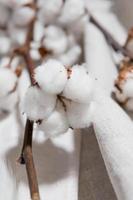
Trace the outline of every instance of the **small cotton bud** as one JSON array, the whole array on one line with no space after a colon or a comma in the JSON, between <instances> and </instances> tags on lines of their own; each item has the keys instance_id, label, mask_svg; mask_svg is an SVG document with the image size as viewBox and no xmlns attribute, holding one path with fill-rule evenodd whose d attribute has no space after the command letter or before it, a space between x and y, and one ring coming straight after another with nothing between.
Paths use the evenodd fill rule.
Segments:
<instances>
[{"instance_id":1,"label":"small cotton bud","mask_svg":"<svg viewBox=\"0 0 133 200\"><path fill-rule=\"evenodd\" d=\"M38 128L43 131L44 131L46 138L54 137L55 136L65 133L68 129L69 127L67 119L66 114L63 107L61 103L58 102L56 107L55 109L51 114L45 121L45 118L39 126L38 124Z\"/></svg>"},{"instance_id":2,"label":"small cotton bud","mask_svg":"<svg viewBox=\"0 0 133 200\"><path fill-rule=\"evenodd\" d=\"M84 6L84 1L80 0L67 0L67 2L66 0L62 9L61 14L59 18L59 22L63 23L64 24L70 24L76 21L77 20L81 19L79 18L84 14L85 4Z\"/></svg>"},{"instance_id":3,"label":"small cotton bud","mask_svg":"<svg viewBox=\"0 0 133 200\"><path fill-rule=\"evenodd\" d=\"M10 37L13 42L14 43L18 45L23 45L25 42L27 33L27 29L25 28L24 28L20 27L22 28L14 26L14 24L12 23L9 24L9 29L8 29L10 36Z\"/></svg>"},{"instance_id":4,"label":"small cotton bud","mask_svg":"<svg viewBox=\"0 0 133 200\"><path fill-rule=\"evenodd\" d=\"M9 53L11 46L11 41L8 37L4 36L1 36L0 39L0 53L1 55L5 55L5 54Z\"/></svg>"},{"instance_id":5,"label":"small cotton bud","mask_svg":"<svg viewBox=\"0 0 133 200\"><path fill-rule=\"evenodd\" d=\"M125 108L129 111L133 111L133 98L131 98L127 100L125 104Z\"/></svg>"},{"instance_id":6,"label":"small cotton bud","mask_svg":"<svg viewBox=\"0 0 133 200\"><path fill-rule=\"evenodd\" d=\"M76 65L71 68L71 72L70 77L67 82L63 91L63 96L65 96L67 98L79 103L89 103L92 97L93 90L95 86L94 85L94 81L91 76L88 72L84 66Z\"/></svg>"},{"instance_id":7,"label":"small cotton bud","mask_svg":"<svg viewBox=\"0 0 133 200\"><path fill-rule=\"evenodd\" d=\"M62 92L65 86L67 79L67 72L65 68L59 61L52 59L51 59L47 61L47 62L40 66L35 69L35 78L39 85L42 89L43 90L49 93L54 94L58 94Z\"/></svg>"},{"instance_id":8,"label":"small cotton bud","mask_svg":"<svg viewBox=\"0 0 133 200\"><path fill-rule=\"evenodd\" d=\"M56 101L56 96L52 95L49 94L36 87L29 87L25 95L24 102L22 103L23 107L23 111L27 114L27 117L31 120L36 120L34 121L41 120L48 117L51 113L55 107Z\"/></svg>"},{"instance_id":9,"label":"small cotton bud","mask_svg":"<svg viewBox=\"0 0 133 200\"><path fill-rule=\"evenodd\" d=\"M8 94L13 91L17 83L17 77L15 73L9 69L7 68L0 68L0 97L6 96Z\"/></svg>"},{"instance_id":10,"label":"small cotton bud","mask_svg":"<svg viewBox=\"0 0 133 200\"><path fill-rule=\"evenodd\" d=\"M69 49L68 50L68 51L63 54L59 55L58 59L62 62L63 65L67 66L71 66L77 62L81 54L81 47L78 45L76 45L74 46Z\"/></svg>"},{"instance_id":11,"label":"small cotton bud","mask_svg":"<svg viewBox=\"0 0 133 200\"><path fill-rule=\"evenodd\" d=\"M25 26L29 24L33 19L35 15L35 12L32 8L23 6L23 7L16 8L16 10L14 12L13 17L13 21L16 25L21 26Z\"/></svg>"},{"instance_id":12,"label":"small cotton bud","mask_svg":"<svg viewBox=\"0 0 133 200\"><path fill-rule=\"evenodd\" d=\"M115 92L115 96L118 102L123 103L125 102L127 98L124 93L119 91L120 90L116 90Z\"/></svg>"},{"instance_id":13,"label":"small cotton bud","mask_svg":"<svg viewBox=\"0 0 133 200\"><path fill-rule=\"evenodd\" d=\"M44 4L44 0L40 0L39 5L40 10L39 15L40 15L39 18L44 19L45 23L50 23L55 20L55 19L58 15L59 14L63 4L63 0L45 0L45 2Z\"/></svg>"},{"instance_id":14,"label":"small cotton bud","mask_svg":"<svg viewBox=\"0 0 133 200\"><path fill-rule=\"evenodd\" d=\"M92 122L92 116L94 112L94 109L95 107L93 103L88 104L84 104L76 103L71 101L67 101L66 106L68 121L71 127L74 128L78 129L79 128L85 128L90 126Z\"/></svg>"},{"instance_id":15,"label":"small cotton bud","mask_svg":"<svg viewBox=\"0 0 133 200\"><path fill-rule=\"evenodd\" d=\"M6 26L9 19L10 13L8 8L2 4L0 4L0 25L2 26Z\"/></svg>"},{"instance_id":16,"label":"small cotton bud","mask_svg":"<svg viewBox=\"0 0 133 200\"><path fill-rule=\"evenodd\" d=\"M9 112L13 111L13 110L15 107L17 103L18 99L18 95L16 91L14 92L13 92L9 94L5 95L7 96L0 97L0 111L3 112Z\"/></svg>"},{"instance_id":17,"label":"small cotton bud","mask_svg":"<svg viewBox=\"0 0 133 200\"><path fill-rule=\"evenodd\" d=\"M67 48L68 42L67 37L64 31L59 27L52 25L50 26L49 26L45 29L45 33L44 37L45 35L43 42L44 47L49 50L53 52L55 54L59 54L64 52Z\"/></svg>"},{"instance_id":18,"label":"small cotton bud","mask_svg":"<svg viewBox=\"0 0 133 200\"><path fill-rule=\"evenodd\" d=\"M125 96L129 97L133 97L133 77L131 78L127 78L127 80L125 80L125 82L123 84L122 90Z\"/></svg>"}]
</instances>

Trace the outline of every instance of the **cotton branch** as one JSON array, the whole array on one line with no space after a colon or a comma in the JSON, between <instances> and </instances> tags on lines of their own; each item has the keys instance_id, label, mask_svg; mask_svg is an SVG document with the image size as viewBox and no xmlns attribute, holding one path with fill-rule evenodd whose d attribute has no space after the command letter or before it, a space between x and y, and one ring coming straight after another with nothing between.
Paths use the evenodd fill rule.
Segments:
<instances>
[{"instance_id":1,"label":"cotton branch","mask_svg":"<svg viewBox=\"0 0 133 200\"><path fill-rule=\"evenodd\" d=\"M32 149L32 139L34 122L27 119L25 128L23 145L20 158L20 162L23 164L26 164L26 168L27 174L30 190L30 192L32 200L40 200L39 190L37 178L36 171L33 158ZM34 67L34 63L29 53L30 43L32 41L33 35L33 31L35 19L33 19L29 26L29 30L28 31L26 40L24 46L21 47L15 50L15 54L16 53L23 57L24 60L26 64L27 70L28 70L31 82L31 85L35 85L34 74L33 75ZM36 6L35 7L36 9Z\"/></svg>"},{"instance_id":2,"label":"cotton branch","mask_svg":"<svg viewBox=\"0 0 133 200\"><path fill-rule=\"evenodd\" d=\"M95 26L99 28L104 35L108 42L112 47L115 51L119 51L120 52L124 55L128 57L132 60L133 60L133 56L129 51L124 48L126 47L121 46L113 37L99 22L91 15L90 18L90 22L92 22Z\"/></svg>"}]
</instances>

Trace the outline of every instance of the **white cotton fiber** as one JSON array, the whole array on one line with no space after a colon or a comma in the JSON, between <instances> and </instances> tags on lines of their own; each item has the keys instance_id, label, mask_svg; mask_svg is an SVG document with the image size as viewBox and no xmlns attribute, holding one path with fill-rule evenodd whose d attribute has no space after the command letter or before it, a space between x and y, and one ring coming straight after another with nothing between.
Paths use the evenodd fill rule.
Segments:
<instances>
[{"instance_id":1,"label":"white cotton fiber","mask_svg":"<svg viewBox=\"0 0 133 200\"><path fill-rule=\"evenodd\" d=\"M12 91L15 87L17 83L17 77L15 73L9 69L7 68L0 68L0 97L2 97L6 95Z\"/></svg>"},{"instance_id":2,"label":"white cotton fiber","mask_svg":"<svg viewBox=\"0 0 133 200\"><path fill-rule=\"evenodd\" d=\"M45 91L52 94L57 94L61 93L65 86L67 79L67 72L65 68L59 61L52 59L51 59L47 61L47 62L40 66L35 69L35 78L41 88Z\"/></svg>"},{"instance_id":3,"label":"white cotton fiber","mask_svg":"<svg viewBox=\"0 0 133 200\"><path fill-rule=\"evenodd\" d=\"M38 128L43 131L44 131L46 138L54 137L55 136L65 133L68 129L69 127L67 119L66 113L61 103L59 102L58 102L56 107L54 111L51 114L45 121L45 118L39 126L38 124Z\"/></svg>"},{"instance_id":4,"label":"white cotton fiber","mask_svg":"<svg viewBox=\"0 0 133 200\"><path fill-rule=\"evenodd\" d=\"M32 120L41 120L49 116L55 107L56 101L56 96L52 95L49 94L43 91L35 86L36 87L29 87L25 95L24 101L23 104L23 110L26 114L29 119Z\"/></svg>"},{"instance_id":5,"label":"white cotton fiber","mask_svg":"<svg viewBox=\"0 0 133 200\"><path fill-rule=\"evenodd\" d=\"M67 113L68 121L71 127L74 128L78 129L79 128L85 128L90 126L92 122L92 117L94 110L95 106L94 106L93 102L89 104L84 104L76 103L72 101L67 101L66 106L67 104Z\"/></svg>"},{"instance_id":6,"label":"white cotton fiber","mask_svg":"<svg viewBox=\"0 0 133 200\"><path fill-rule=\"evenodd\" d=\"M80 18L84 13L84 1L80 0L69 0L65 1L65 3L62 9L61 14L59 18L59 21L63 24L70 24L76 21L77 20L81 19Z\"/></svg>"},{"instance_id":7,"label":"white cotton fiber","mask_svg":"<svg viewBox=\"0 0 133 200\"><path fill-rule=\"evenodd\" d=\"M71 68L71 71L70 77L67 82L63 91L63 96L76 102L83 103L90 103L90 101L92 97L93 90L95 86L94 83L95 83L93 79L86 69L83 65L76 65Z\"/></svg>"},{"instance_id":8,"label":"white cotton fiber","mask_svg":"<svg viewBox=\"0 0 133 200\"><path fill-rule=\"evenodd\" d=\"M9 112L11 112L14 108L15 107L18 100L18 95L16 91L14 92L13 92L5 96L1 97L0 98L0 111Z\"/></svg>"},{"instance_id":9,"label":"white cotton fiber","mask_svg":"<svg viewBox=\"0 0 133 200\"><path fill-rule=\"evenodd\" d=\"M60 27L52 25L48 26L45 30L43 44L45 48L51 51L55 54L59 54L64 52L67 48L68 42L67 37L64 31Z\"/></svg>"}]
</instances>

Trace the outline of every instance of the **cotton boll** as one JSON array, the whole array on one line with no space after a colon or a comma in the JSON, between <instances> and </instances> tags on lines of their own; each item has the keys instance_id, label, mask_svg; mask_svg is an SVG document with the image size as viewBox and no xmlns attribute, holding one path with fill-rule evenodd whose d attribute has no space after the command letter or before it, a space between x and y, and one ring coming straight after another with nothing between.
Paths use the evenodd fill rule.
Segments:
<instances>
[{"instance_id":1,"label":"cotton boll","mask_svg":"<svg viewBox=\"0 0 133 200\"><path fill-rule=\"evenodd\" d=\"M58 15L61 9L63 4L63 0L53 0L51 1L47 0L43 1L45 0L40 0L38 3L38 7L41 8L40 11L39 16L40 14L39 18L44 19L45 23L49 23L53 21Z\"/></svg>"},{"instance_id":2,"label":"cotton boll","mask_svg":"<svg viewBox=\"0 0 133 200\"><path fill-rule=\"evenodd\" d=\"M92 100L93 91L95 87L95 83L93 79L84 66L76 65L71 68L72 71L71 72L70 77L67 82L63 91L63 96L65 96L67 98L79 103L90 103L91 98Z\"/></svg>"},{"instance_id":3,"label":"cotton boll","mask_svg":"<svg viewBox=\"0 0 133 200\"><path fill-rule=\"evenodd\" d=\"M1 97L0 98L0 111L3 112L11 112L15 107L17 103L18 99L18 95L16 91L14 92L13 92L5 96Z\"/></svg>"},{"instance_id":4,"label":"cotton boll","mask_svg":"<svg viewBox=\"0 0 133 200\"><path fill-rule=\"evenodd\" d=\"M24 6L22 7L16 8L16 9L13 13L13 21L15 25L21 26L25 26L29 24L34 17L35 16L35 12L32 8Z\"/></svg>"},{"instance_id":5,"label":"cotton boll","mask_svg":"<svg viewBox=\"0 0 133 200\"><path fill-rule=\"evenodd\" d=\"M67 107L67 113L68 121L71 127L74 128L78 129L79 128L85 128L90 126L92 122L92 118L94 111L95 107L93 102L89 104L84 104L76 103L72 101L67 101L66 105Z\"/></svg>"},{"instance_id":6,"label":"cotton boll","mask_svg":"<svg viewBox=\"0 0 133 200\"><path fill-rule=\"evenodd\" d=\"M68 0L66 1L65 1L64 5L61 11L61 14L59 18L59 22L63 24L67 24L67 25L72 23L79 19L84 13L85 5L84 6L84 1L80 0Z\"/></svg>"},{"instance_id":7,"label":"cotton boll","mask_svg":"<svg viewBox=\"0 0 133 200\"><path fill-rule=\"evenodd\" d=\"M41 88L46 92L53 94L58 94L62 92L64 88L67 81L67 72L65 68L59 61L52 59L51 59L47 61L47 62L40 66L35 69L35 78Z\"/></svg>"},{"instance_id":8,"label":"cotton boll","mask_svg":"<svg viewBox=\"0 0 133 200\"><path fill-rule=\"evenodd\" d=\"M52 25L50 26L49 26L45 29L45 33L44 37L45 35L43 42L44 47L49 50L53 52L55 54L60 54L64 52L67 48L68 42L67 37L64 31L59 27Z\"/></svg>"},{"instance_id":9,"label":"cotton boll","mask_svg":"<svg viewBox=\"0 0 133 200\"><path fill-rule=\"evenodd\" d=\"M68 50L67 52L58 56L58 58L62 63L64 65L67 67L67 66L71 66L77 62L81 54L81 47L79 45L75 45L69 49Z\"/></svg>"},{"instance_id":10,"label":"cotton boll","mask_svg":"<svg viewBox=\"0 0 133 200\"><path fill-rule=\"evenodd\" d=\"M44 131L46 137L48 138L52 137L65 133L68 129L69 127L66 115L66 113L61 103L59 102L58 102L56 107L55 109L51 114L45 121L45 118L39 126L38 124L38 128L43 131Z\"/></svg>"},{"instance_id":11,"label":"cotton boll","mask_svg":"<svg viewBox=\"0 0 133 200\"><path fill-rule=\"evenodd\" d=\"M27 117L31 120L35 120L35 121L44 119L45 118L49 116L55 107L56 101L56 96L52 95L49 94L36 87L29 87L25 95L24 102L22 103L23 107L23 111L27 114Z\"/></svg>"},{"instance_id":12,"label":"cotton boll","mask_svg":"<svg viewBox=\"0 0 133 200\"><path fill-rule=\"evenodd\" d=\"M3 55L7 54L10 50L11 46L11 42L10 38L9 38L5 36L0 36L0 54Z\"/></svg>"},{"instance_id":13,"label":"cotton boll","mask_svg":"<svg viewBox=\"0 0 133 200\"><path fill-rule=\"evenodd\" d=\"M13 90L15 87L17 83L17 77L15 73L9 69L7 68L0 68L0 97L6 96L6 95L12 91L13 91Z\"/></svg>"}]
</instances>

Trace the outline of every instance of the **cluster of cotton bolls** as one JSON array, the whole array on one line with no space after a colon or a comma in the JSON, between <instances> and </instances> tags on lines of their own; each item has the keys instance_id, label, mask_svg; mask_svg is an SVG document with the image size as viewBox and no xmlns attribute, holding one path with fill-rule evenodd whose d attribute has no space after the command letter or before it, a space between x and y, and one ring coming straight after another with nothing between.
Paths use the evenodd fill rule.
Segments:
<instances>
[{"instance_id":1,"label":"cluster of cotton bolls","mask_svg":"<svg viewBox=\"0 0 133 200\"><path fill-rule=\"evenodd\" d=\"M14 0L13 1L7 0L0 0L0 47L0 55L8 55L13 47L17 47L25 43L27 33L30 22L35 19L35 23L33 33L33 40L30 45L30 53L32 58L37 62L43 59L42 51L46 52L47 51L50 55L46 58L52 57L57 59L61 61L65 66L69 66L74 64L78 61L81 54L81 48L79 35L82 34L83 27L87 18L85 14L85 6L83 0L70 0L66 1L60 0L51 0L53 1L45 0L39 0L35 3L31 0L20 0L22 1ZM67 14L69 9L69 15ZM78 37L76 36L78 31Z\"/></svg>"},{"instance_id":2,"label":"cluster of cotton bolls","mask_svg":"<svg viewBox=\"0 0 133 200\"><path fill-rule=\"evenodd\" d=\"M91 123L94 106L92 102L95 85L95 81L88 72L85 65L75 65L71 68L67 68L60 62L54 59L50 59L44 63L36 68L34 74L37 85L29 87L26 93L23 104L23 109L29 119L38 122L38 129L43 130L47 137L55 136L59 134L64 133L68 130L69 127L78 129L79 128L83 128L88 127Z\"/></svg>"}]
</instances>

